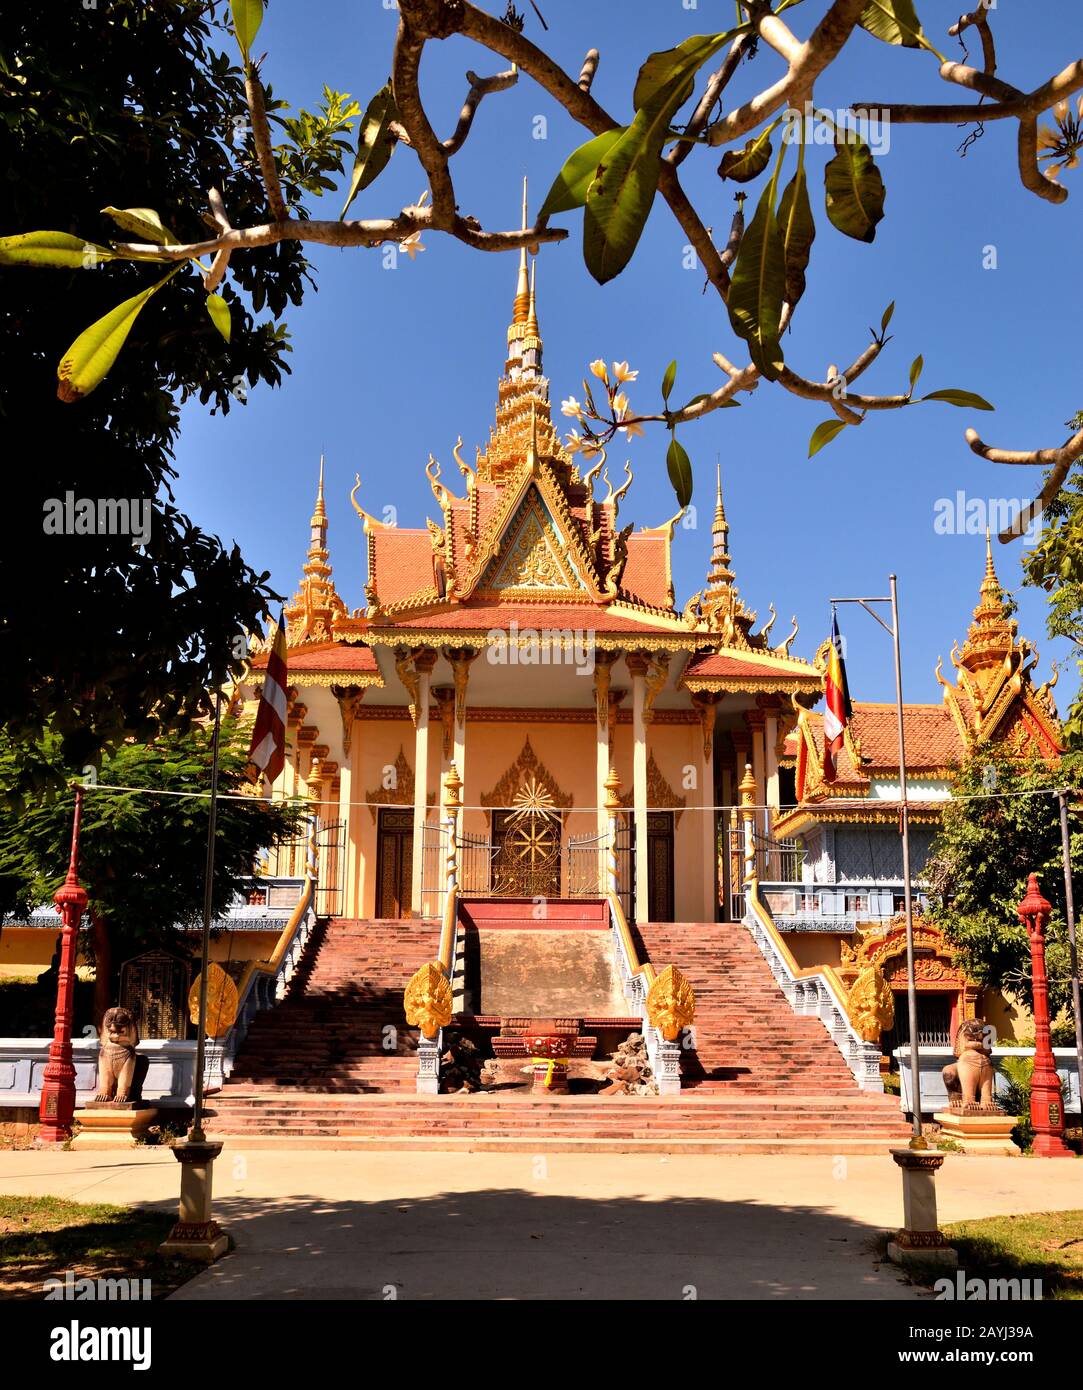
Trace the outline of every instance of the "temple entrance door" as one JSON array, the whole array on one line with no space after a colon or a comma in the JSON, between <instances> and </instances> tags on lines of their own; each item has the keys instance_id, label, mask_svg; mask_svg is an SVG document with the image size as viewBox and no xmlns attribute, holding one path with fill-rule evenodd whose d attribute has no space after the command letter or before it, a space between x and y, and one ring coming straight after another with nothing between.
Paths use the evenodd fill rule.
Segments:
<instances>
[{"instance_id":1,"label":"temple entrance door","mask_svg":"<svg viewBox=\"0 0 1083 1390\"><path fill-rule=\"evenodd\" d=\"M674 820L671 811L647 812L647 849L649 916L651 921L670 922L674 920Z\"/></svg>"},{"instance_id":2,"label":"temple entrance door","mask_svg":"<svg viewBox=\"0 0 1083 1390\"><path fill-rule=\"evenodd\" d=\"M375 911L377 918L402 918L410 915L411 907L413 843L413 811L409 808L382 807L379 811L377 845L377 885Z\"/></svg>"},{"instance_id":3,"label":"temple entrance door","mask_svg":"<svg viewBox=\"0 0 1083 1390\"><path fill-rule=\"evenodd\" d=\"M503 809L492 812L492 830L493 857L492 889L495 896L559 899L561 883L561 820L559 814L544 810Z\"/></svg>"}]
</instances>

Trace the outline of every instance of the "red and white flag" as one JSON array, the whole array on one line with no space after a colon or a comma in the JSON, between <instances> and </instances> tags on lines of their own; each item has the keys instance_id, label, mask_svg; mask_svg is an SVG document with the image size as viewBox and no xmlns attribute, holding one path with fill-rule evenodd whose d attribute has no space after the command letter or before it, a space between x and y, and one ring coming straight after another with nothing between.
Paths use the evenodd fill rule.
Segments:
<instances>
[{"instance_id":1,"label":"red and white flag","mask_svg":"<svg viewBox=\"0 0 1083 1390\"><path fill-rule=\"evenodd\" d=\"M287 712L287 672L286 627L283 613L279 620L269 654L248 757L248 776L254 781L266 776L270 787L282 772L285 761L285 735Z\"/></svg>"},{"instance_id":2,"label":"red and white flag","mask_svg":"<svg viewBox=\"0 0 1083 1390\"><path fill-rule=\"evenodd\" d=\"M823 752L823 776L826 783L834 783L837 774L838 756L843 746L845 731L850 720L852 711L842 653L842 643L836 619L833 613L831 638L824 683L825 687L826 708L823 720L824 747Z\"/></svg>"}]
</instances>

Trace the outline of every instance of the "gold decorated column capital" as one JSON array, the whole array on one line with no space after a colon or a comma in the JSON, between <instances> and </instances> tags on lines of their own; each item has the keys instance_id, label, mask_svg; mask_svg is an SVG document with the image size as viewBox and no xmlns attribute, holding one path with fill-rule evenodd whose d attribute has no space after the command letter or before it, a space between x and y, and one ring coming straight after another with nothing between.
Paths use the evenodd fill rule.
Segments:
<instances>
[{"instance_id":1,"label":"gold decorated column capital","mask_svg":"<svg viewBox=\"0 0 1083 1390\"><path fill-rule=\"evenodd\" d=\"M462 782L456 766L453 761L444 776L443 782L445 811L449 813L457 811L461 804L461 796Z\"/></svg>"}]
</instances>

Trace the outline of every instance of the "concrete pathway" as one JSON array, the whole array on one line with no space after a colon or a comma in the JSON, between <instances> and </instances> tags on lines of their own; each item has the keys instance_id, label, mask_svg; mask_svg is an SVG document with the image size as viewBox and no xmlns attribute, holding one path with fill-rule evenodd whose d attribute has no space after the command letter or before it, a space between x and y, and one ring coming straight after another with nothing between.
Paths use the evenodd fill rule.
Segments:
<instances>
[{"instance_id":1,"label":"concrete pathway","mask_svg":"<svg viewBox=\"0 0 1083 1390\"><path fill-rule=\"evenodd\" d=\"M413 1299L585 1298L662 1299L905 1299L923 1296L871 1251L876 1235L901 1221L901 1177L890 1157L874 1158L444 1154L245 1151L228 1147L215 1169L215 1214L237 1241L237 1250L178 1290L174 1298ZM179 1188L179 1167L168 1150L107 1152L0 1152L0 1193L51 1194L75 1199L174 1206ZM938 1178L941 1221L1081 1206L1078 1163L949 1156Z\"/></svg>"}]
</instances>

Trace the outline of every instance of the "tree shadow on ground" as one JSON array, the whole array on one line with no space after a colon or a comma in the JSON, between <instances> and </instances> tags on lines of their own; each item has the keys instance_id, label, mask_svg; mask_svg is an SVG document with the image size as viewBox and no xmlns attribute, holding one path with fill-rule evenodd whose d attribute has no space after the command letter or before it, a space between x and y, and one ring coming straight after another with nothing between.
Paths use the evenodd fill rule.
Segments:
<instances>
[{"instance_id":1,"label":"tree shadow on ground","mask_svg":"<svg viewBox=\"0 0 1083 1390\"><path fill-rule=\"evenodd\" d=\"M741 1200L632 1196L599 1199L507 1187L371 1202L299 1196L279 1199L224 1197L215 1202L215 1214L238 1248L173 1295L183 1299L391 1300L607 1299L680 1300L906 1299L922 1296L892 1265L883 1264L875 1249L877 1229L819 1208L770 1205ZM544 1182L544 1158L522 1155L533 1182Z\"/></svg>"}]
</instances>

